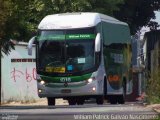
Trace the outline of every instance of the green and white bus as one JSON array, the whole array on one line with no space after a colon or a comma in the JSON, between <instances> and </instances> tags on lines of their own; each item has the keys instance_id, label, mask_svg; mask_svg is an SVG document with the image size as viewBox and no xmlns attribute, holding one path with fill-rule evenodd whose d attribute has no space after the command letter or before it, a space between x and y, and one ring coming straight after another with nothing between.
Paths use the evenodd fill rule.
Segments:
<instances>
[{"instance_id":1,"label":"green and white bus","mask_svg":"<svg viewBox=\"0 0 160 120\"><path fill-rule=\"evenodd\" d=\"M55 98L62 98L68 100L69 105L82 104L84 103L86 99L95 98L97 104L103 104L104 98L107 98L112 105L117 103L124 104L125 100L125 95L132 93L132 79L130 70L131 66L131 44L130 33L129 28L127 24L116 19L112 17L98 13L85 13L66 13L50 15L46 16L40 23L38 27L38 31L37 35L30 40L28 46L28 54L32 54L32 44L35 43L36 45L36 61L37 75L38 93L39 97L46 97L48 100L48 105L55 105Z\"/></svg>"}]
</instances>

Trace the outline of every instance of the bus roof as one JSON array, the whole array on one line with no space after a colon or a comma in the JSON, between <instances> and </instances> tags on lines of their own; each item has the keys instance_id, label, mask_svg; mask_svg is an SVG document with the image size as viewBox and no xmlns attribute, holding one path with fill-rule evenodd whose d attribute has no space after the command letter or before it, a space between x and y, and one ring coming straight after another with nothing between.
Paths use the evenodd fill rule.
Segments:
<instances>
[{"instance_id":1,"label":"bus roof","mask_svg":"<svg viewBox=\"0 0 160 120\"><path fill-rule=\"evenodd\" d=\"M40 23L38 27L38 29L67 29L82 28L96 26L98 23L102 21L114 24L118 24L127 25L127 24L116 19L112 17L102 14L98 13L82 12L80 13L65 13L49 15L44 18Z\"/></svg>"}]
</instances>

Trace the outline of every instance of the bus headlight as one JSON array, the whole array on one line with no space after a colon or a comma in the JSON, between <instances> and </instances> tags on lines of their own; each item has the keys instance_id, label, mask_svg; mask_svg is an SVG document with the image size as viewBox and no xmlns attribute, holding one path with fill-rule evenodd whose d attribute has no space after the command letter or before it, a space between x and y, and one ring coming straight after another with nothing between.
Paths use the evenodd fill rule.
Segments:
<instances>
[{"instance_id":1,"label":"bus headlight","mask_svg":"<svg viewBox=\"0 0 160 120\"><path fill-rule=\"evenodd\" d=\"M92 90L95 91L96 91L96 87L93 87Z\"/></svg>"},{"instance_id":2,"label":"bus headlight","mask_svg":"<svg viewBox=\"0 0 160 120\"><path fill-rule=\"evenodd\" d=\"M90 78L86 81L89 83L93 82L95 79L95 77L91 77L93 78Z\"/></svg>"},{"instance_id":3,"label":"bus headlight","mask_svg":"<svg viewBox=\"0 0 160 120\"><path fill-rule=\"evenodd\" d=\"M45 83L45 81L41 80L40 82L43 86Z\"/></svg>"},{"instance_id":4,"label":"bus headlight","mask_svg":"<svg viewBox=\"0 0 160 120\"><path fill-rule=\"evenodd\" d=\"M90 83L94 80L91 78L90 78L88 79L88 83Z\"/></svg>"},{"instance_id":5,"label":"bus headlight","mask_svg":"<svg viewBox=\"0 0 160 120\"><path fill-rule=\"evenodd\" d=\"M37 91L40 93L42 93L42 90L40 89Z\"/></svg>"}]
</instances>

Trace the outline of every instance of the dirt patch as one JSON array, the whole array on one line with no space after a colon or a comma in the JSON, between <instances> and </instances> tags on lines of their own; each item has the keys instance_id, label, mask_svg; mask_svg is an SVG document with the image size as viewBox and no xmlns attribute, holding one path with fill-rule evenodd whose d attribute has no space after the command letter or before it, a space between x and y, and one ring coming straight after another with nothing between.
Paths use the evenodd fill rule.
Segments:
<instances>
[{"instance_id":1,"label":"dirt patch","mask_svg":"<svg viewBox=\"0 0 160 120\"><path fill-rule=\"evenodd\" d=\"M27 103L14 101L7 103L3 103L2 106L33 106L37 105L38 106L43 105L41 106L46 105L47 105L47 99L46 98L42 98L33 102ZM56 105L68 105L68 101L61 99L56 99Z\"/></svg>"},{"instance_id":2,"label":"dirt patch","mask_svg":"<svg viewBox=\"0 0 160 120\"><path fill-rule=\"evenodd\" d=\"M151 108L155 110L156 112L160 113L160 104L154 104L150 105L147 105L147 108Z\"/></svg>"}]
</instances>

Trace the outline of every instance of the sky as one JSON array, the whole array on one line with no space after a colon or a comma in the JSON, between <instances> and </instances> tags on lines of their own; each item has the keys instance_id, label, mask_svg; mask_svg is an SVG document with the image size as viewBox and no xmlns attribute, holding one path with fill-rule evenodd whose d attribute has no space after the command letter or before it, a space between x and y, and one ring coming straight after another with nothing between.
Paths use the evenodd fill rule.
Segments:
<instances>
[{"instance_id":1,"label":"sky","mask_svg":"<svg viewBox=\"0 0 160 120\"><path fill-rule=\"evenodd\" d=\"M160 24L160 11L157 11L155 12L156 16L156 20L154 20Z\"/></svg>"},{"instance_id":2,"label":"sky","mask_svg":"<svg viewBox=\"0 0 160 120\"><path fill-rule=\"evenodd\" d=\"M160 11L155 11L155 13L156 19L152 19L150 20L158 22L159 26L160 24ZM147 32L151 30L147 27L143 27L141 30L141 40L143 37L145 32ZM158 28L159 30L160 28L160 27Z\"/></svg>"}]
</instances>

